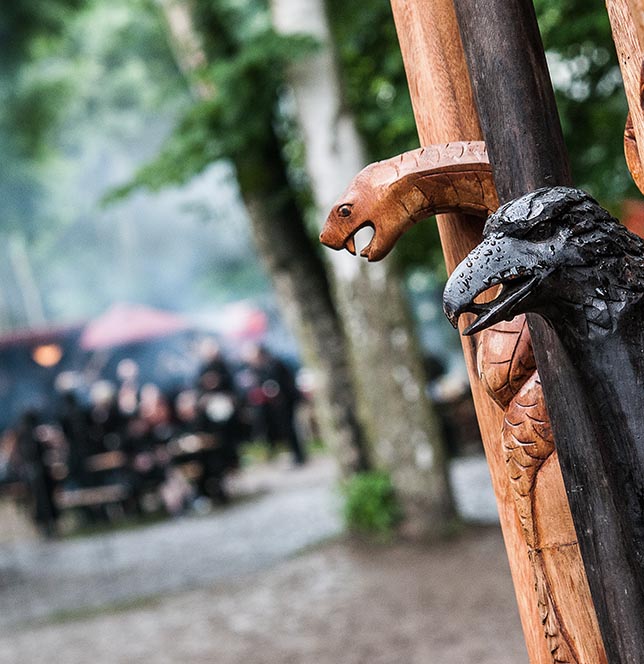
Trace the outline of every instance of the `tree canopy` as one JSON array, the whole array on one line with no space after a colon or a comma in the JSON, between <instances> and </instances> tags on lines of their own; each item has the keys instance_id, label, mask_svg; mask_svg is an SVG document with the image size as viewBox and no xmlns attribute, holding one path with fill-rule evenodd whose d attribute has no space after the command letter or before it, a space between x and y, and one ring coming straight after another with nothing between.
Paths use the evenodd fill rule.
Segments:
<instances>
[{"instance_id":1,"label":"tree canopy","mask_svg":"<svg viewBox=\"0 0 644 664\"><path fill-rule=\"evenodd\" d=\"M0 147L10 168L0 169L0 232L17 232L43 247L55 228L77 228L82 218L99 215L96 195L90 201L81 196L70 206L68 185L98 160L106 144L127 146L130 158L123 160L102 183L102 193L118 185L122 197L142 185L155 190L187 181L224 157L246 163L239 175L251 181L262 177L261 168L252 155L267 139L266 126L277 127L291 170L291 181L304 208L307 203L307 185L301 166L303 146L290 120L284 73L288 64L316 49L311 38L278 36L271 28L267 0L195 0L193 4L208 60L194 75L208 82L215 94L206 99L192 99L184 76L179 73L167 39L159 4L150 0L29 0L7 4L0 13L0 35L4 39L0 66ZM624 197L637 195L623 159L622 134L627 108L604 3L575 0L535 0L576 183L615 209ZM360 3L326 0L345 90L344 103L352 109L372 159L381 159L417 146L418 142L400 52L388 0L366 0ZM395 253L402 266L438 266L441 261L434 224L418 224Z\"/></svg>"}]
</instances>

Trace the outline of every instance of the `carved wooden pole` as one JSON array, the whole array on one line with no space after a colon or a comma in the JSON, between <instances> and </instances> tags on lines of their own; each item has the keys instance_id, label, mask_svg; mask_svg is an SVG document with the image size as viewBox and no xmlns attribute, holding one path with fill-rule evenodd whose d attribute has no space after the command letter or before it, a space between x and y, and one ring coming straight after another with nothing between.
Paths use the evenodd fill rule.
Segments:
<instances>
[{"instance_id":1,"label":"carved wooden pole","mask_svg":"<svg viewBox=\"0 0 644 664\"><path fill-rule=\"evenodd\" d=\"M407 74L421 145L437 144L457 140L474 140L482 138L475 108L452 0L391 0L393 12ZM463 346L478 419L495 493L529 658L532 664L552 664L553 660L550 645L544 635L544 628L535 595L535 582L506 469L506 463L500 438L504 414L489 396L478 377L476 341L463 337ZM463 215L438 215L437 220L448 272L452 270L481 239L482 221Z\"/></svg>"},{"instance_id":2,"label":"carved wooden pole","mask_svg":"<svg viewBox=\"0 0 644 664\"><path fill-rule=\"evenodd\" d=\"M601 459L605 433L601 425L602 414L589 408L580 371L551 328L539 318L530 316L529 321L535 354L545 393L569 500L608 657L610 664L632 664L644 662L644 599L638 561L643 552L634 551L629 528L624 528L609 464L628 464L628 459ZM571 183L563 140L532 3L528 0L487 0L483 3L466 0L454 0L478 109L501 203L540 187Z\"/></svg>"},{"instance_id":3,"label":"carved wooden pole","mask_svg":"<svg viewBox=\"0 0 644 664\"><path fill-rule=\"evenodd\" d=\"M644 70L644 0L606 0L607 8L629 108L629 112L624 137L624 146L627 163L632 176L640 191L644 192L644 124L644 107L642 96L644 80L643 76Z\"/></svg>"}]
</instances>

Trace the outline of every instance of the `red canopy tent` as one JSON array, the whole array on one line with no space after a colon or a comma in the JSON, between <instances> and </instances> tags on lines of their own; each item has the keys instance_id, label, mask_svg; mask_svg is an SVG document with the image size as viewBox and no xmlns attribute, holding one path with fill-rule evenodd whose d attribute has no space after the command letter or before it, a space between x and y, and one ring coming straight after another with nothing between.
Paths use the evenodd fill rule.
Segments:
<instances>
[{"instance_id":1,"label":"red canopy tent","mask_svg":"<svg viewBox=\"0 0 644 664\"><path fill-rule=\"evenodd\" d=\"M88 323L81 336L80 343L81 348L88 351L105 349L132 343L168 336L189 329L189 324L180 315L140 305L116 304L109 309L102 315Z\"/></svg>"}]
</instances>

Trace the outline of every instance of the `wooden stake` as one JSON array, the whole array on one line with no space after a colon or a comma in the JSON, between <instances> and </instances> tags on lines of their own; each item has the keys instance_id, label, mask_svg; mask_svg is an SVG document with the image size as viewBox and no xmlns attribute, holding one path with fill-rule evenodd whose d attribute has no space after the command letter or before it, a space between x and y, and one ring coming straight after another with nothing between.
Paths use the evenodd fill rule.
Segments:
<instances>
[{"instance_id":1,"label":"wooden stake","mask_svg":"<svg viewBox=\"0 0 644 664\"><path fill-rule=\"evenodd\" d=\"M437 144L457 140L480 140L481 135L452 0L391 0L393 12L408 79L421 145ZM514 501L508 480L500 437L503 414L488 395L478 377L476 355L476 342L463 336L462 341L477 415L491 475L528 653L531 664L552 664L553 658L544 635L534 591L534 578ZM447 267L449 272L481 241L482 221L462 215L451 214L436 216Z\"/></svg>"},{"instance_id":2,"label":"wooden stake","mask_svg":"<svg viewBox=\"0 0 644 664\"><path fill-rule=\"evenodd\" d=\"M606 0L607 8L629 108L629 116L625 132L625 151L628 167L639 189L644 193L644 135L644 107L642 101L643 84L644 14L644 0Z\"/></svg>"}]
</instances>

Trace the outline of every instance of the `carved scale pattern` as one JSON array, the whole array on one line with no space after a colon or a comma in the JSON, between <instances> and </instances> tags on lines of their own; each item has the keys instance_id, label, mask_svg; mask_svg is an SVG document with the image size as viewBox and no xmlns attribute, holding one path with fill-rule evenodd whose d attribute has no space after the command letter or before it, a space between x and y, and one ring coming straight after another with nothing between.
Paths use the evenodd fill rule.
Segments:
<instances>
[{"instance_id":1,"label":"carved scale pattern","mask_svg":"<svg viewBox=\"0 0 644 664\"><path fill-rule=\"evenodd\" d=\"M509 322L500 323L481 333L479 341L478 362L479 374L488 394L505 412L501 437L508 473L533 570L540 616L553 661L562 664L579 664L579 657L557 611L542 554L535 519L534 488L538 472L555 450L553 437L535 364L525 316L519 316Z\"/></svg>"}]
</instances>

